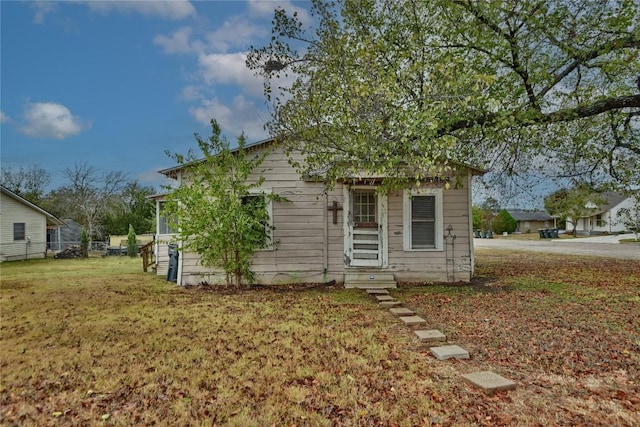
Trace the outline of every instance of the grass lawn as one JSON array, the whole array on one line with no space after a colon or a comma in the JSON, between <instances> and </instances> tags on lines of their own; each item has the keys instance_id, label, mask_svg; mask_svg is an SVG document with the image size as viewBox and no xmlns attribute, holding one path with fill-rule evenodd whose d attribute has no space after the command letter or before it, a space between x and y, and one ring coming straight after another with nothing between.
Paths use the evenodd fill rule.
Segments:
<instances>
[{"instance_id":1,"label":"grass lawn","mask_svg":"<svg viewBox=\"0 0 640 427\"><path fill-rule=\"evenodd\" d=\"M141 273L141 260L118 257L2 263L1 267L0 425L131 425L344 426L601 425L640 425L640 262L478 250L478 280L470 285L400 287L392 293L449 336L450 341L470 350L471 361L437 361L399 322L360 290L273 291L265 288L234 294L201 289L182 289L152 274ZM487 396L463 383L459 375L487 368L518 382L517 390Z\"/></svg>"}]
</instances>

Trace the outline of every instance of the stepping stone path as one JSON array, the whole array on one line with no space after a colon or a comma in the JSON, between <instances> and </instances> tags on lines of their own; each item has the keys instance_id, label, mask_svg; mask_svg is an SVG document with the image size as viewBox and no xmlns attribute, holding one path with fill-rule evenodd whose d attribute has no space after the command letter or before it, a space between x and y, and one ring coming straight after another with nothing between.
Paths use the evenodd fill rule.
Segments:
<instances>
[{"instance_id":1,"label":"stepping stone path","mask_svg":"<svg viewBox=\"0 0 640 427\"><path fill-rule=\"evenodd\" d=\"M392 314L396 316L406 325L410 327L427 324L426 320L418 316L411 310L402 306L402 302L395 300L386 289L365 289L368 294L374 296L381 306L389 309ZM464 381L483 390L486 394L492 394L496 391L510 390L515 389L516 385L514 382L490 371L481 371L462 375ZM430 352L439 360L446 360L451 358L460 359L470 359L468 351L456 345L447 345L449 346L431 347ZM446 335L438 330L430 329L432 330L414 330L414 333L421 342L447 341Z\"/></svg>"},{"instance_id":2,"label":"stepping stone path","mask_svg":"<svg viewBox=\"0 0 640 427\"><path fill-rule=\"evenodd\" d=\"M389 310L393 315L398 316L411 316L415 314L416 313L407 308L403 307L400 307L396 308L390 308Z\"/></svg>"},{"instance_id":3,"label":"stepping stone path","mask_svg":"<svg viewBox=\"0 0 640 427\"><path fill-rule=\"evenodd\" d=\"M459 359L469 359L469 353L465 350L457 345L447 345L449 346L433 347L430 348L431 353L439 360L444 360L452 358Z\"/></svg>"},{"instance_id":4,"label":"stepping stone path","mask_svg":"<svg viewBox=\"0 0 640 427\"><path fill-rule=\"evenodd\" d=\"M467 382L481 389L488 394L492 394L496 391L511 390L516 388L516 383L490 371L484 371L462 375L463 379Z\"/></svg>"},{"instance_id":5,"label":"stepping stone path","mask_svg":"<svg viewBox=\"0 0 640 427\"><path fill-rule=\"evenodd\" d=\"M398 301L382 301L378 304L383 307L388 308L399 306L403 305L402 304L402 302Z\"/></svg>"},{"instance_id":6,"label":"stepping stone path","mask_svg":"<svg viewBox=\"0 0 640 427\"><path fill-rule=\"evenodd\" d=\"M423 342L442 341L446 341L446 337L443 333L438 330L417 330L413 333Z\"/></svg>"},{"instance_id":7,"label":"stepping stone path","mask_svg":"<svg viewBox=\"0 0 640 427\"><path fill-rule=\"evenodd\" d=\"M385 289L367 289L366 292L370 295L389 295L389 291L388 291Z\"/></svg>"},{"instance_id":8,"label":"stepping stone path","mask_svg":"<svg viewBox=\"0 0 640 427\"><path fill-rule=\"evenodd\" d=\"M400 316L399 318L405 325L410 326L422 325L426 324L426 320L418 316Z\"/></svg>"}]
</instances>

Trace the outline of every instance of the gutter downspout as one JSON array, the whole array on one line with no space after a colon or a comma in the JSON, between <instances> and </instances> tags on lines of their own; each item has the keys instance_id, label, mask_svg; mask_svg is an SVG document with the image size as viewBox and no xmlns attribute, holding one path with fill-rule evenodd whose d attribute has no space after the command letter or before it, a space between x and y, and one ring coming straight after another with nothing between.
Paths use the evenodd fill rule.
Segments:
<instances>
[{"instance_id":1,"label":"gutter downspout","mask_svg":"<svg viewBox=\"0 0 640 427\"><path fill-rule=\"evenodd\" d=\"M471 188L472 184L472 174L468 173L467 181L468 193L468 227L469 241L470 261L470 265L471 270L470 273L470 279L474 276L475 266L474 240L473 229L473 222L472 199L472 192Z\"/></svg>"},{"instance_id":2,"label":"gutter downspout","mask_svg":"<svg viewBox=\"0 0 640 427\"><path fill-rule=\"evenodd\" d=\"M183 279L182 275L183 271L183 266L184 252L181 250L182 248L181 242L177 242L178 244L178 260L177 281L177 285L182 286L183 284ZM181 184L182 174L182 172L179 172L177 178L179 184Z\"/></svg>"},{"instance_id":3,"label":"gutter downspout","mask_svg":"<svg viewBox=\"0 0 640 427\"><path fill-rule=\"evenodd\" d=\"M324 242L323 249L323 282L327 282L328 266L328 252L329 248L328 229L328 210L329 196L327 190L326 183L323 187L325 196L325 205L323 211L323 238Z\"/></svg>"}]
</instances>

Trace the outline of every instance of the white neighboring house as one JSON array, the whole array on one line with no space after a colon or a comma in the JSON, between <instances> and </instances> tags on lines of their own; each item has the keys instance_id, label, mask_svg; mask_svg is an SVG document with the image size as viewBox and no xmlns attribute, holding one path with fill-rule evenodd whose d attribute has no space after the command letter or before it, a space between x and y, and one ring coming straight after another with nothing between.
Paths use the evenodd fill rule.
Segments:
<instances>
[{"instance_id":1,"label":"white neighboring house","mask_svg":"<svg viewBox=\"0 0 640 427\"><path fill-rule=\"evenodd\" d=\"M24 259L45 258L47 249L47 230L58 228L65 224L53 215L2 186L0 186L1 191L0 208L0 261Z\"/></svg>"},{"instance_id":2,"label":"white neighboring house","mask_svg":"<svg viewBox=\"0 0 640 427\"><path fill-rule=\"evenodd\" d=\"M597 195L605 202L599 205L590 202L585 207L586 213L578 219L576 225L576 232L584 234L615 233L627 231L627 227L619 219L618 213L623 209L632 209L634 204L634 196L615 192L605 192Z\"/></svg>"}]
</instances>

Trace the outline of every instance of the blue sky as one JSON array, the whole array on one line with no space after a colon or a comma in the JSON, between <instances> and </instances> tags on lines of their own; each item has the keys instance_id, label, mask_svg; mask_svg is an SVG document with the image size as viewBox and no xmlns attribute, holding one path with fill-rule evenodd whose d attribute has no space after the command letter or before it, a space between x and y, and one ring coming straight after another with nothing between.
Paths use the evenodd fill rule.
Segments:
<instances>
[{"instance_id":1,"label":"blue sky","mask_svg":"<svg viewBox=\"0 0 640 427\"><path fill-rule=\"evenodd\" d=\"M0 1L1 32L0 153L2 167L40 166L51 172L53 188L64 184L63 169L84 162L104 172L123 171L132 179L158 187L162 181L156 170L173 165L164 150L182 153L196 147L193 132L206 136L210 134L209 120L215 116L230 140L244 130L249 142L267 137L262 125L270 118L262 94L262 81L244 66L244 55L251 44L260 46L269 41L273 11L278 7L297 12L304 19L308 19L306 2L278 1L152 1Z\"/></svg>"}]
</instances>

